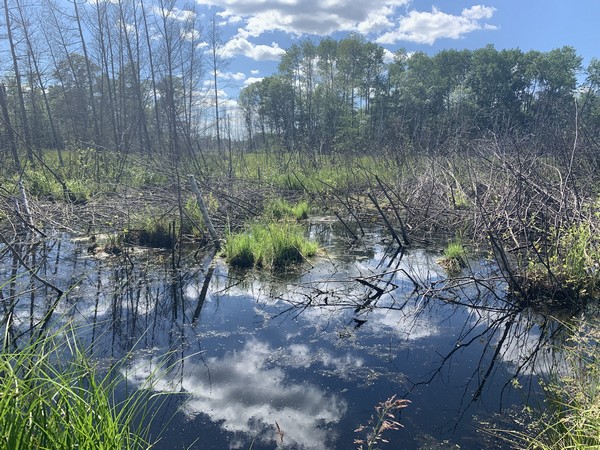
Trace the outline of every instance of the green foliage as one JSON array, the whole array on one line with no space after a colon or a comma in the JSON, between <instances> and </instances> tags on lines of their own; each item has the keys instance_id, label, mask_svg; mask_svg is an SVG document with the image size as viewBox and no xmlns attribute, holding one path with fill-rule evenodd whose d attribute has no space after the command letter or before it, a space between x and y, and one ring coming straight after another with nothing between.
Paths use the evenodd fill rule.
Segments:
<instances>
[{"instance_id":1,"label":"green foliage","mask_svg":"<svg viewBox=\"0 0 600 450\"><path fill-rule=\"evenodd\" d=\"M460 239L456 239L456 240L449 242L443 251L443 257L440 262L440 263L447 271L452 272L458 272L467 265L467 254L465 249Z\"/></svg>"},{"instance_id":2,"label":"green foliage","mask_svg":"<svg viewBox=\"0 0 600 450\"><path fill-rule=\"evenodd\" d=\"M266 224L255 223L242 233L232 234L228 237L224 247L224 255L230 265L240 267L263 267L276 270L285 268L293 264L301 262L307 257L314 256L318 249L318 245L306 239L300 227L294 224L285 222Z\"/></svg>"},{"instance_id":3,"label":"green foliage","mask_svg":"<svg viewBox=\"0 0 600 450\"><path fill-rule=\"evenodd\" d=\"M144 425L134 425L143 422L147 412L146 403L142 401L142 394L134 394L119 404L115 402L114 396L118 383L123 381L116 369L104 377L100 377L96 368L85 354L76 345L73 338L55 336L48 338L40 338L18 349L12 350L5 349L0 356L0 448L15 450L46 449L78 449L101 450L143 449L151 447L147 441L147 430Z\"/></svg>"},{"instance_id":4,"label":"green foliage","mask_svg":"<svg viewBox=\"0 0 600 450\"><path fill-rule=\"evenodd\" d=\"M511 436L521 442L520 447L543 450L582 449L600 449L600 346L600 330L597 325L582 325L570 330L571 336L565 345L560 348L566 359L567 367L563 374L552 376L543 386L547 400L527 434Z\"/></svg>"},{"instance_id":5,"label":"green foliage","mask_svg":"<svg viewBox=\"0 0 600 450\"><path fill-rule=\"evenodd\" d=\"M374 181L374 175L377 174L381 179L390 181L396 178L399 171L394 162L374 156L348 156L324 155L313 158L297 155L286 155L286 159L263 153L247 153L242 156L236 168L236 174L238 178L255 180L269 183L280 189L315 193L337 189L342 190L363 187Z\"/></svg>"},{"instance_id":6,"label":"green foliage","mask_svg":"<svg viewBox=\"0 0 600 450\"><path fill-rule=\"evenodd\" d=\"M589 298L595 298L600 290L600 271L598 265L600 258L600 238L592 229L592 224L586 221L572 226L561 232L558 238L548 249L547 267L535 260L530 261L528 269L529 284L541 292L552 292L556 295L562 293L569 297L576 299ZM551 280L555 283L550 282L551 286L544 288L549 281L546 275L549 270L552 274ZM554 285L557 281L561 284L558 287Z\"/></svg>"}]
</instances>

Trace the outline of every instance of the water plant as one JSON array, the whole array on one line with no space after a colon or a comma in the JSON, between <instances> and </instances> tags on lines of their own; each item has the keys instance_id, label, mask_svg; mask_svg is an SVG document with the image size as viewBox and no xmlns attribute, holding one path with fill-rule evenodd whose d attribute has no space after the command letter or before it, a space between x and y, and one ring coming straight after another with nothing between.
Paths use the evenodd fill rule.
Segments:
<instances>
[{"instance_id":1,"label":"water plant","mask_svg":"<svg viewBox=\"0 0 600 450\"><path fill-rule=\"evenodd\" d=\"M405 399L397 399L395 395L384 401L379 403L375 408L376 414L371 416L366 426L361 424L355 431L357 433L367 432L364 438L355 439L353 443L358 444L358 450L363 450L363 446L368 450L375 450L378 443L386 443L389 441L383 437L383 433L387 430L399 430L402 426L396 419L395 413L400 410L407 407L410 401Z\"/></svg>"},{"instance_id":2,"label":"water plant","mask_svg":"<svg viewBox=\"0 0 600 450\"><path fill-rule=\"evenodd\" d=\"M553 373L543 384L545 399L544 403L532 411L533 418L526 432L505 432L501 433L506 439L518 448L545 450L580 449L600 449L600 345L600 327L596 320L594 323L582 323L576 326L570 326L570 338L556 349L565 356L565 366L561 373Z\"/></svg>"},{"instance_id":3,"label":"water plant","mask_svg":"<svg viewBox=\"0 0 600 450\"><path fill-rule=\"evenodd\" d=\"M540 298L547 297L568 299L579 303L581 300L596 298L600 288L600 240L591 220L574 224L558 232L554 230L555 239L549 240L549 244L544 252L540 251L530 259L526 272L526 291L532 295Z\"/></svg>"},{"instance_id":4,"label":"water plant","mask_svg":"<svg viewBox=\"0 0 600 450\"><path fill-rule=\"evenodd\" d=\"M297 225L285 222L267 224L257 223L251 225L244 232L231 234L227 238L223 251L227 261L230 265L240 267L250 267L254 266L272 269L283 269L292 264L301 262L307 257L315 255L319 246L305 238L302 229Z\"/></svg>"},{"instance_id":5,"label":"water plant","mask_svg":"<svg viewBox=\"0 0 600 450\"><path fill-rule=\"evenodd\" d=\"M13 450L26 449L76 449L103 450L142 449L151 448L148 439L148 407L141 391L120 402L115 399L116 387L123 379L116 370L109 371L108 375L101 376L89 357L77 345L74 337L60 333L49 337L37 337L17 348L9 348L6 344L0 356L0 447Z\"/></svg>"}]
</instances>

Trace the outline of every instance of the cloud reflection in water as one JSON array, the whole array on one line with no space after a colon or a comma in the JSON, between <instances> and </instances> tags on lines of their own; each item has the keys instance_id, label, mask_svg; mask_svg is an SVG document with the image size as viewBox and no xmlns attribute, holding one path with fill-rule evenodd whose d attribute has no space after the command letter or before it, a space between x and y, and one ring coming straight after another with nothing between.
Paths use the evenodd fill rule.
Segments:
<instances>
[{"instance_id":1,"label":"cloud reflection in water","mask_svg":"<svg viewBox=\"0 0 600 450\"><path fill-rule=\"evenodd\" d=\"M162 372L157 374L156 390L166 392L186 392L191 394L181 409L190 420L201 414L206 414L214 423L220 423L223 429L234 434L243 433L265 442L278 440L275 423L277 421L284 433L283 442L286 448L326 449L334 439L327 425L338 423L347 411L347 403L334 394L327 394L316 385L305 382L295 382L288 377L283 367L273 363L280 358L273 355L278 351L267 344L256 339L251 339L239 350L227 354L220 358L212 357L205 359L206 365L192 365L187 361L185 372L182 377ZM312 364L308 349L303 346L293 346L283 351L288 353L283 360L293 367L307 367ZM142 383L146 374L150 373L148 360L139 360L128 375L134 382ZM335 362L325 354L320 362L332 364L349 362L341 360ZM231 449L248 443L231 441Z\"/></svg>"}]
</instances>

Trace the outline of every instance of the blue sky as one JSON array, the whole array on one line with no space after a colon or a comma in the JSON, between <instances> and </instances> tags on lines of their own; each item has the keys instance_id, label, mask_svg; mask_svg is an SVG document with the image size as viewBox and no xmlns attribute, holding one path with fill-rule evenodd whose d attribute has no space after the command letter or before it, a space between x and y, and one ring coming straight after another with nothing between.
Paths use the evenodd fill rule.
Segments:
<instances>
[{"instance_id":1,"label":"blue sky","mask_svg":"<svg viewBox=\"0 0 600 450\"><path fill-rule=\"evenodd\" d=\"M322 37L331 36L339 40L352 31L363 33L368 40L381 44L390 54L403 46L408 51L423 51L431 55L445 48L476 49L492 43L497 49L510 48L546 51L566 45L572 45L584 59L585 67L593 57L600 57L598 49L600 10L600 0L495 0L473 1L459 0L434 2L426 0L203 0L196 7L204 22L215 14L220 26L224 45L223 52L231 61L220 77L229 84L228 94L233 97L236 89L250 82L272 74L276 71L279 55L294 42L310 37L316 44Z\"/></svg>"}]
</instances>

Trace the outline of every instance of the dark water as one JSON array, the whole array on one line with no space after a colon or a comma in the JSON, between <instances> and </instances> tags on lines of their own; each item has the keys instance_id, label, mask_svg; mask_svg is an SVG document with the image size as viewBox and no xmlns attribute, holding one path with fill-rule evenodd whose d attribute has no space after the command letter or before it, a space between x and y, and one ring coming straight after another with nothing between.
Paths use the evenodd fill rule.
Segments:
<instances>
[{"instance_id":1,"label":"dark water","mask_svg":"<svg viewBox=\"0 0 600 450\"><path fill-rule=\"evenodd\" d=\"M41 277L70 292L56 305L52 290L25 275L2 288L4 297L21 294L15 305L14 330L25 330L42 322L52 308L52 326L56 328L67 322L77 325L82 344L91 347L98 361L110 363L128 358L122 369L131 387L143 387L160 396L155 400L153 433L161 435L155 449L273 449L356 449L357 427L368 422L377 404L394 395L412 401L398 417L404 428L386 433L390 448L406 449L447 448L510 448L484 430L494 427L507 428L524 405L541 401L536 378L557 370L560 360L549 345L563 337L560 326L543 315L505 301L504 284L496 275L494 263L480 259L461 275L449 281L437 262L438 254L421 248L401 252L385 245L376 229L358 244L350 244L329 225L312 225L311 234L322 242L328 252L292 273L274 275L229 271L221 259L210 254L185 253L178 265L172 253L137 250L108 258L86 253L87 243L63 238L41 243L27 254ZM1 276L8 280L12 260L5 255Z\"/></svg>"}]
</instances>

